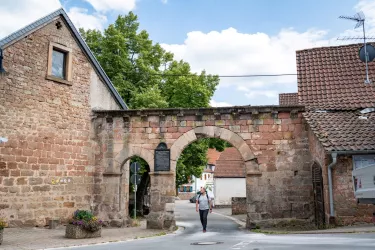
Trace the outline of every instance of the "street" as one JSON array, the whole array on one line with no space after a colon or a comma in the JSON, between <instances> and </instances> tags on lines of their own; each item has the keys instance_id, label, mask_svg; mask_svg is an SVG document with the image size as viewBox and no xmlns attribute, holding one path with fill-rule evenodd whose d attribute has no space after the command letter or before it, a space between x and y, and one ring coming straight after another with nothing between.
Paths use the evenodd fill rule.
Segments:
<instances>
[{"instance_id":1,"label":"street","mask_svg":"<svg viewBox=\"0 0 375 250\"><path fill-rule=\"evenodd\" d=\"M151 249L181 250L197 248L202 249L213 249L217 250L226 249L247 249L251 250L280 249L294 249L298 250L337 249L344 250L375 249L375 234L371 233L367 234L333 234L311 235L267 235L256 233L241 231L236 223L224 216L213 213L209 214L207 232L203 234L201 227L198 213L196 213L194 205L186 201L176 201L176 209L177 225L186 229L173 234L165 236L117 243L110 243L101 245L81 247L67 248L72 249L86 250L129 249L136 250Z\"/></svg>"}]
</instances>

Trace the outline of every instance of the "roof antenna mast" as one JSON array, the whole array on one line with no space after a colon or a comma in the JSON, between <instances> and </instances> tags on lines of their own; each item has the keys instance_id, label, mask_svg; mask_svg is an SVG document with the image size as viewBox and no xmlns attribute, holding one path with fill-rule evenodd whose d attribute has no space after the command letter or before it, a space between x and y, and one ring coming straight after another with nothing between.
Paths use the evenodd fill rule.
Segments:
<instances>
[{"instance_id":1,"label":"roof antenna mast","mask_svg":"<svg viewBox=\"0 0 375 250\"><path fill-rule=\"evenodd\" d=\"M366 43L365 26L364 27L365 20L365 16L363 12L362 11L357 13L353 16L339 16L339 18L344 19L355 21L357 22L354 28L355 29L361 26L362 26L363 32L363 39L364 47L363 45L364 52L364 56L366 67L366 77L365 84L370 84L371 82L369 79L368 66L368 62L373 60L370 60L369 55L367 49L369 48ZM349 39L358 39L356 38L346 38Z\"/></svg>"}]
</instances>

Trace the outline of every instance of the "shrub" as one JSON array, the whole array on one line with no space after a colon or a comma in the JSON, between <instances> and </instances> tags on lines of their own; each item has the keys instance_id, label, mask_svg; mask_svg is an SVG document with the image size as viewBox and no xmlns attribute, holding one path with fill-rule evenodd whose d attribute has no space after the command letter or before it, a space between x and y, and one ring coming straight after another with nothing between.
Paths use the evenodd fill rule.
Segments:
<instances>
[{"instance_id":1,"label":"shrub","mask_svg":"<svg viewBox=\"0 0 375 250\"><path fill-rule=\"evenodd\" d=\"M102 220L100 220L90 212L85 210L76 210L74 213L72 220L71 219L70 224L77 225L81 226L82 227L86 230L93 232L98 231L101 227L103 223Z\"/></svg>"},{"instance_id":2,"label":"shrub","mask_svg":"<svg viewBox=\"0 0 375 250\"><path fill-rule=\"evenodd\" d=\"M7 224L5 220L6 219L0 218L0 230L3 230L6 226L7 228Z\"/></svg>"}]
</instances>

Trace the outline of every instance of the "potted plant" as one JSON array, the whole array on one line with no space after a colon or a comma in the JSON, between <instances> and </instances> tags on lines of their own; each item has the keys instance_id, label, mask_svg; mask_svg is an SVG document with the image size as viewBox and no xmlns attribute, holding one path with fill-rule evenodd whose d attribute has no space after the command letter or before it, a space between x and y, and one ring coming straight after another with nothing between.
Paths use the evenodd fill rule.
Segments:
<instances>
[{"instance_id":1,"label":"potted plant","mask_svg":"<svg viewBox=\"0 0 375 250\"><path fill-rule=\"evenodd\" d=\"M6 219L0 218L0 245L2 244L3 240L3 232L5 227L7 227L7 224L5 220Z\"/></svg>"},{"instance_id":2,"label":"potted plant","mask_svg":"<svg viewBox=\"0 0 375 250\"><path fill-rule=\"evenodd\" d=\"M90 238L101 237L101 230L103 222L100 220L89 211L85 210L76 210L73 215L73 217L69 222L66 227L66 233L65 237L70 238L78 239L85 238Z\"/></svg>"}]
</instances>

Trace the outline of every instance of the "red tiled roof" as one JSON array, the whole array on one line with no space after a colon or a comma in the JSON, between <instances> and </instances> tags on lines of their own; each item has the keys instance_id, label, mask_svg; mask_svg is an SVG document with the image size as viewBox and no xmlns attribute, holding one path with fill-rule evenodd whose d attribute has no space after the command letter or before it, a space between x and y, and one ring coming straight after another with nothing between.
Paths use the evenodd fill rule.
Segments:
<instances>
[{"instance_id":1,"label":"red tiled roof","mask_svg":"<svg viewBox=\"0 0 375 250\"><path fill-rule=\"evenodd\" d=\"M279 105L292 105L299 104L298 101L298 93L280 93L279 96Z\"/></svg>"},{"instance_id":2,"label":"red tiled roof","mask_svg":"<svg viewBox=\"0 0 375 250\"><path fill-rule=\"evenodd\" d=\"M366 77L365 64L359 58L359 50L362 44L353 44L342 46L316 48L298 51L296 52L298 81L298 96L300 104L305 105L307 110L355 110L361 108L371 107L375 106L375 89L373 85L363 84ZM375 83L375 62L369 62L369 77Z\"/></svg>"},{"instance_id":3,"label":"red tiled roof","mask_svg":"<svg viewBox=\"0 0 375 250\"><path fill-rule=\"evenodd\" d=\"M220 156L221 152L220 152L215 149L213 149L209 148L207 153L208 163L209 164L211 164L215 165L217 160Z\"/></svg>"},{"instance_id":4,"label":"red tiled roof","mask_svg":"<svg viewBox=\"0 0 375 250\"><path fill-rule=\"evenodd\" d=\"M229 147L231 148L226 148L221 154L219 158L216 163L214 174L215 178L228 178L233 177L231 178L241 177L245 177L245 166L242 157L237 149L233 147Z\"/></svg>"},{"instance_id":5,"label":"red tiled roof","mask_svg":"<svg viewBox=\"0 0 375 250\"><path fill-rule=\"evenodd\" d=\"M328 151L367 150L375 150L375 112L365 114L355 111L337 111L335 112L320 113L316 112L307 112L303 114L313 132L326 150ZM368 119L360 119L359 116L366 117Z\"/></svg>"}]
</instances>

